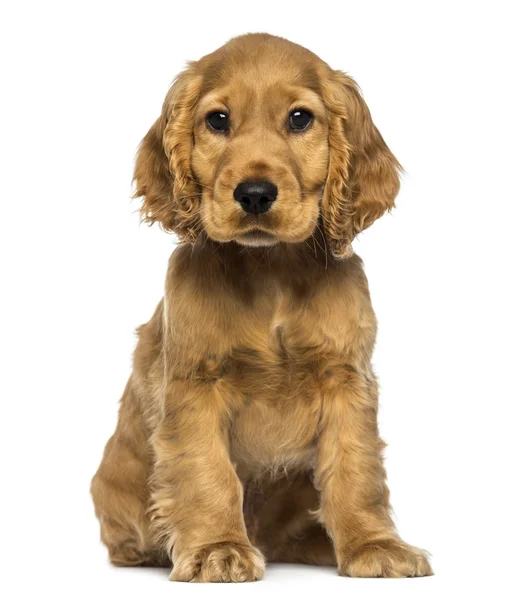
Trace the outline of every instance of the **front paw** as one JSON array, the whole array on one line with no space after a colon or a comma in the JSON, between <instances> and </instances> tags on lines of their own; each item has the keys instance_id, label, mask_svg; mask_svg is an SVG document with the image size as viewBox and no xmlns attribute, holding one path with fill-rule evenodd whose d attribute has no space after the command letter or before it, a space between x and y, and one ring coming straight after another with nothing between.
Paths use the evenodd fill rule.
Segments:
<instances>
[{"instance_id":1,"label":"front paw","mask_svg":"<svg viewBox=\"0 0 532 600\"><path fill-rule=\"evenodd\" d=\"M178 557L170 576L170 580L175 581L200 582L238 582L255 581L261 579L264 573L265 563L264 558L258 550L249 545L238 544L229 542L222 542L204 546L192 552L184 552Z\"/></svg>"},{"instance_id":2,"label":"front paw","mask_svg":"<svg viewBox=\"0 0 532 600\"><path fill-rule=\"evenodd\" d=\"M339 565L340 574L353 577L381 577L392 578L429 576L433 574L430 564L424 552L401 541L393 539L366 543L351 554Z\"/></svg>"}]
</instances>

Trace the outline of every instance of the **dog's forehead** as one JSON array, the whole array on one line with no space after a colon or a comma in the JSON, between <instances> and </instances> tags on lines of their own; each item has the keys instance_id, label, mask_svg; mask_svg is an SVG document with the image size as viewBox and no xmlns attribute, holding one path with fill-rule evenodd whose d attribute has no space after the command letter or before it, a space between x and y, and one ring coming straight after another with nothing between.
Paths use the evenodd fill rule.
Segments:
<instances>
[{"instance_id":1,"label":"dog's forehead","mask_svg":"<svg viewBox=\"0 0 532 600\"><path fill-rule=\"evenodd\" d=\"M308 50L287 40L265 34L249 34L234 39L211 54L202 58L197 64L203 75L203 93L205 94L217 88L238 87L247 88L251 81L255 89L260 93L260 89L268 89L275 85L304 87L318 93L320 89L319 69L325 65L318 57Z\"/></svg>"}]
</instances>

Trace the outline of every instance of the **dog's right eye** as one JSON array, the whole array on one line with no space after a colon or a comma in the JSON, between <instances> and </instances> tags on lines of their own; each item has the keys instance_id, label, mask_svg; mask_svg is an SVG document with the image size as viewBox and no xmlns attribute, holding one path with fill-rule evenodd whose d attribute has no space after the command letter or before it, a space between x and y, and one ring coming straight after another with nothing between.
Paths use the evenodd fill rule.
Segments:
<instances>
[{"instance_id":1,"label":"dog's right eye","mask_svg":"<svg viewBox=\"0 0 532 600\"><path fill-rule=\"evenodd\" d=\"M206 122L210 129L216 132L224 132L228 130L229 124L229 118L227 114L223 112L219 111L215 111L206 116Z\"/></svg>"}]
</instances>

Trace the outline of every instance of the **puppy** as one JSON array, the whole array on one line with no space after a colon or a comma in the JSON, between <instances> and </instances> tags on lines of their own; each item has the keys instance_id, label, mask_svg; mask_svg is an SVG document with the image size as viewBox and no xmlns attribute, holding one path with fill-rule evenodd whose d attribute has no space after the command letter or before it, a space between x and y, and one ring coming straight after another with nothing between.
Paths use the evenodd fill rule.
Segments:
<instances>
[{"instance_id":1,"label":"puppy","mask_svg":"<svg viewBox=\"0 0 532 600\"><path fill-rule=\"evenodd\" d=\"M400 577L432 574L425 553L400 540L391 517L377 421L378 391L371 361L377 326L361 261L351 250L352 239L392 207L399 188L399 165L376 128L354 80L331 68L310 51L280 38L260 33L238 37L188 67L171 86L160 115L140 145L134 175L144 218L179 236L181 242L170 258L164 296L150 321L139 328L133 371L121 401L117 430L108 443L91 489L102 534L113 565L172 565L172 581L239 582L261 579L266 560L336 566L341 575L360 577Z\"/></svg>"}]
</instances>

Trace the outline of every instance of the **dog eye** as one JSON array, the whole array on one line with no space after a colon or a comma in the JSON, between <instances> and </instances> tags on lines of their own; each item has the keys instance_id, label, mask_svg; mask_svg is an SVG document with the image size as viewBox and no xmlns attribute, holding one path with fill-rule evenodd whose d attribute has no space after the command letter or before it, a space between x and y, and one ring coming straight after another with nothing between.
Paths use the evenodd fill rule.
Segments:
<instances>
[{"instance_id":1,"label":"dog eye","mask_svg":"<svg viewBox=\"0 0 532 600\"><path fill-rule=\"evenodd\" d=\"M313 115L308 111L302 109L298 109L290 113L289 118L289 128L294 131L303 131L309 127L313 120Z\"/></svg>"},{"instance_id":2,"label":"dog eye","mask_svg":"<svg viewBox=\"0 0 532 600\"><path fill-rule=\"evenodd\" d=\"M229 118L227 114L219 111L215 111L206 116L206 121L208 125L213 131L218 132L223 132L227 130L229 126Z\"/></svg>"}]
</instances>

